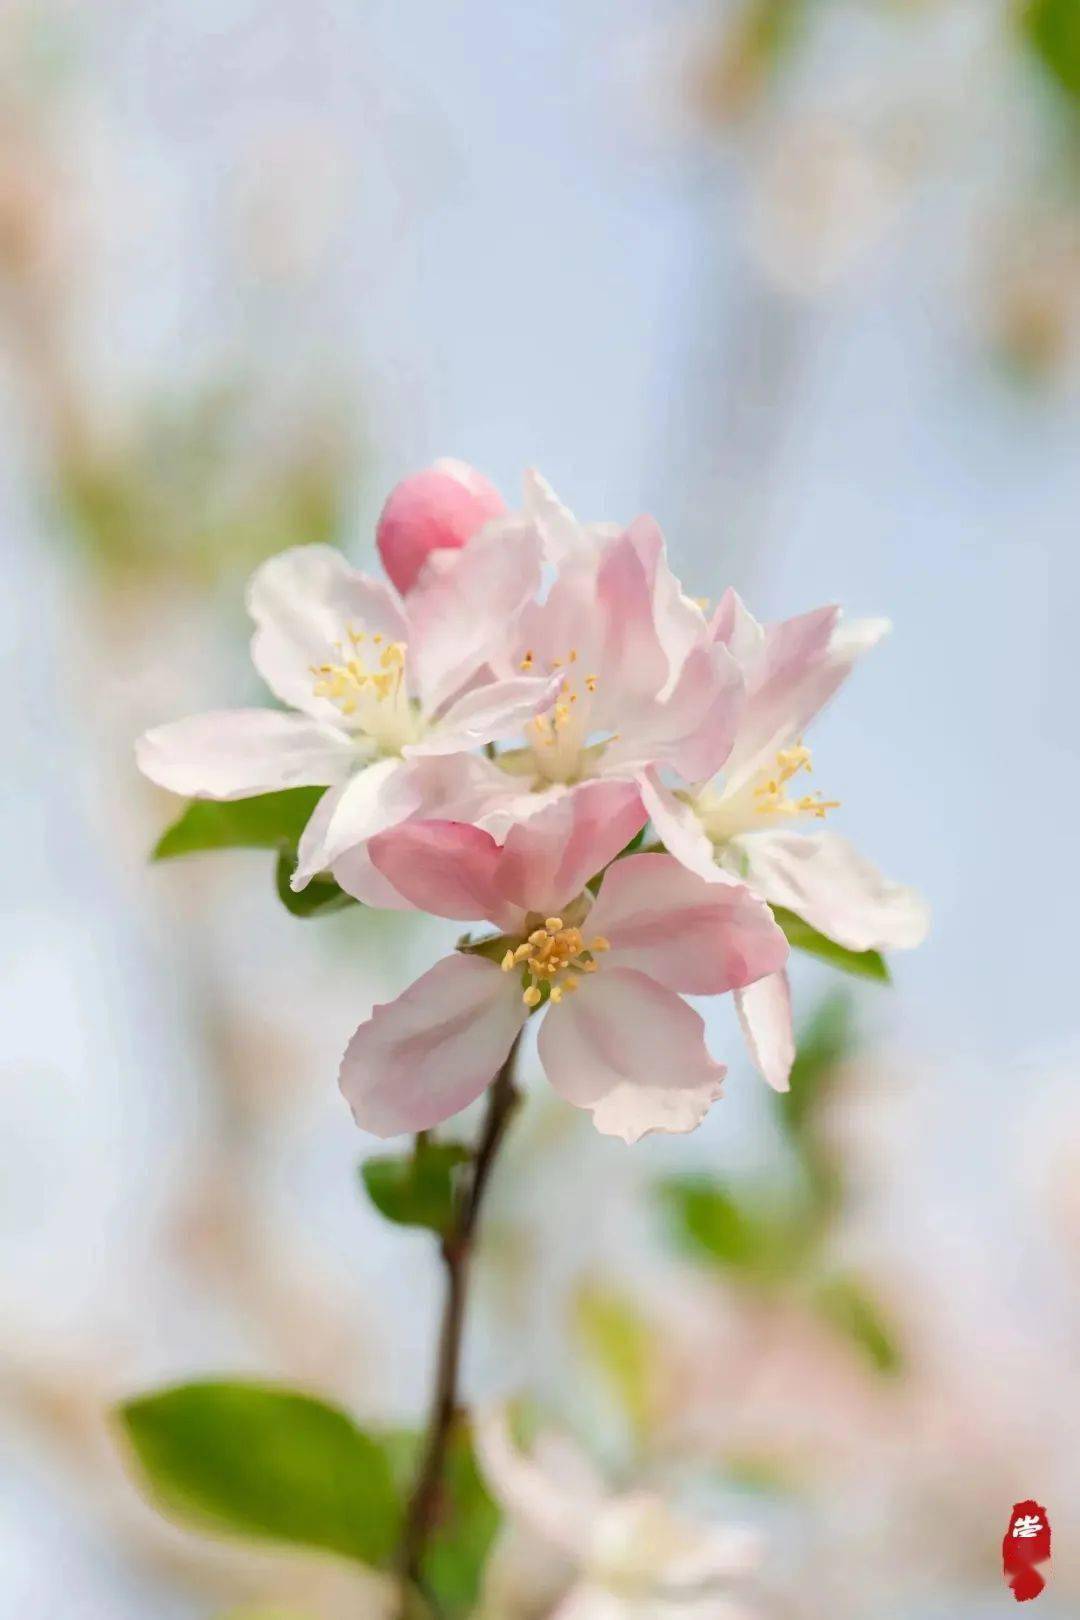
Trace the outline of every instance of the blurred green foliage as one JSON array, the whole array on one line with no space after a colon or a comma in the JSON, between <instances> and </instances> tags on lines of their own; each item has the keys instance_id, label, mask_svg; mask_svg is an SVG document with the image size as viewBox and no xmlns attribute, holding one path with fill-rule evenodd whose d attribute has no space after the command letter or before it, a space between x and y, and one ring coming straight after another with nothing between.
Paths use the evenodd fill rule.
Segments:
<instances>
[{"instance_id":1,"label":"blurred green foliage","mask_svg":"<svg viewBox=\"0 0 1080 1620\"><path fill-rule=\"evenodd\" d=\"M376 1157L365 1160L360 1167L361 1180L373 1204L388 1219L398 1224L426 1228L444 1236L451 1229L456 1213L456 1170L471 1159L470 1149L459 1143L434 1143L422 1134L417 1137L414 1149L410 1154Z\"/></svg>"},{"instance_id":2,"label":"blurred green foliage","mask_svg":"<svg viewBox=\"0 0 1080 1620\"><path fill-rule=\"evenodd\" d=\"M440 1616L448 1620L461 1620L473 1610L481 1591L483 1571L500 1522L500 1514L478 1470L468 1421L462 1414L455 1423L450 1440L435 1525L427 1541L421 1567L421 1586ZM410 1432L398 1431L388 1437L387 1451L403 1501L411 1488L416 1471L420 1438Z\"/></svg>"},{"instance_id":3,"label":"blurred green foliage","mask_svg":"<svg viewBox=\"0 0 1080 1620\"><path fill-rule=\"evenodd\" d=\"M856 1049L851 1003L845 994L835 993L824 999L800 1036L787 1094L770 1093L771 1105L789 1147L787 1172L739 1186L709 1174L668 1176L659 1184L658 1195L674 1240L689 1254L722 1271L734 1284L767 1294L784 1294L803 1301L810 1310L852 1344L878 1373L895 1373L902 1367L902 1352L881 1308L858 1278L834 1272L829 1261L829 1243L846 1194L843 1167L825 1128L825 1112L843 1067Z\"/></svg>"},{"instance_id":4,"label":"blurred green foliage","mask_svg":"<svg viewBox=\"0 0 1080 1620\"><path fill-rule=\"evenodd\" d=\"M319 400L281 443L268 442L254 415L260 390L217 381L180 398L146 401L120 432L104 436L82 401L61 386L66 405L58 414L53 473L59 504L71 533L104 573L147 576L165 573L208 583L231 571L248 570L264 557L296 544L336 541L342 529L346 501L355 477L355 454L339 430L346 413Z\"/></svg>"},{"instance_id":5,"label":"blurred green foliage","mask_svg":"<svg viewBox=\"0 0 1080 1620\"><path fill-rule=\"evenodd\" d=\"M613 1288L587 1284L576 1295L574 1314L577 1334L587 1354L598 1368L630 1425L635 1440L640 1443L647 1438L654 1416L653 1382L654 1348L652 1326L630 1298Z\"/></svg>"},{"instance_id":6,"label":"blurred green foliage","mask_svg":"<svg viewBox=\"0 0 1080 1620\"><path fill-rule=\"evenodd\" d=\"M1021 25L1025 38L1044 68L1067 97L1074 108L1080 110L1080 0L1028 0L1021 13Z\"/></svg>"}]
</instances>

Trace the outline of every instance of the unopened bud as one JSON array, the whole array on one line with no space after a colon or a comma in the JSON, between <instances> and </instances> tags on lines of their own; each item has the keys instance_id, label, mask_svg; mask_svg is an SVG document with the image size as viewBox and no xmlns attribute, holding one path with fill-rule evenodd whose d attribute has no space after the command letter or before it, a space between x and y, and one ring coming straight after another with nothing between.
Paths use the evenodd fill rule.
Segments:
<instances>
[{"instance_id":1,"label":"unopened bud","mask_svg":"<svg viewBox=\"0 0 1080 1620\"><path fill-rule=\"evenodd\" d=\"M500 494L486 478L466 463L451 459L441 459L422 471L403 479L391 492L379 518L376 535L378 549L388 577L403 595L413 588L432 553L458 551L486 523L505 514L506 506Z\"/></svg>"}]
</instances>

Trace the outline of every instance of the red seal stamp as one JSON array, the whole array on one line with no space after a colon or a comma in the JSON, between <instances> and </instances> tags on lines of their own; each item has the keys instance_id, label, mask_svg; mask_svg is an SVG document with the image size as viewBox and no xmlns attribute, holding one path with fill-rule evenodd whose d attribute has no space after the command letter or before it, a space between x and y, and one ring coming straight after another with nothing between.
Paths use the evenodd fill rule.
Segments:
<instances>
[{"instance_id":1,"label":"red seal stamp","mask_svg":"<svg viewBox=\"0 0 1080 1620\"><path fill-rule=\"evenodd\" d=\"M1045 1589L1046 1578L1041 1569L1051 1558L1051 1528L1045 1509L1032 1499L1014 1505L1002 1546L1004 1579L1018 1602L1034 1599Z\"/></svg>"}]
</instances>

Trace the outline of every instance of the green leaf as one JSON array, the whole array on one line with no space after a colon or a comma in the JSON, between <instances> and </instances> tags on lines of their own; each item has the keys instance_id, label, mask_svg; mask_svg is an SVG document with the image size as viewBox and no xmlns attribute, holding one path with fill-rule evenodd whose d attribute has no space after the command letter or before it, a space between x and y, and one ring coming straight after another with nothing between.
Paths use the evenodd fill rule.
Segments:
<instances>
[{"instance_id":1,"label":"green leaf","mask_svg":"<svg viewBox=\"0 0 1080 1620\"><path fill-rule=\"evenodd\" d=\"M165 1513L203 1528L330 1551L366 1564L387 1565L399 1534L400 1508L385 1447L360 1430L344 1412L302 1392L251 1382L207 1382L179 1386L126 1403L117 1411L151 1494Z\"/></svg>"},{"instance_id":2,"label":"green leaf","mask_svg":"<svg viewBox=\"0 0 1080 1620\"><path fill-rule=\"evenodd\" d=\"M421 1582L443 1620L464 1620L474 1612L481 1590L483 1573L500 1521L500 1512L489 1494L477 1466L467 1419L459 1419L451 1435L436 1522L428 1541L421 1569ZM412 1488L420 1444L418 1436L400 1431L388 1440L398 1486L403 1499Z\"/></svg>"},{"instance_id":3,"label":"green leaf","mask_svg":"<svg viewBox=\"0 0 1080 1620\"><path fill-rule=\"evenodd\" d=\"M275 870L275 885L279 899L291 915L303 919L328 915L359 903L342 889L330 875L318 874L300 892L291 889L290 880L296 864L293 852L282 850L278 857Z\"/></svg>"},{"instance_id":4,"label":"green leaf","mask_svg":"<svg viewBox=\"0 0 1080 1620\"><path fill-rule=\"evenodd\" d=\"M856 1279L842 1275L834 1275L815 1289L815 1302L820 1313L835 1329L850 1340L879 1373L892 1376L903 1369L903 1355L892 1330L883 1316L879 1307Z\"/></svg>"},{"instance_id":5,"label":"green leaf","mask_svg":"<svg viewBox=\"0 0 1080 1620\"><path fill-rule=\"evenodd\" d=\"M655 1359L653 1335L649 1325L630 1299L610 1288L587 1286L580 1290L575 1303L576 1325L586 1348L605 1376L637 1439L645 1439L651 1427L654 1413L653 1374Z\"/></svg>"},{"instance_id":6,"label":"green leaf","mask_svg":"<svg viewBox=\"0 0 1080 1620\"><path fill-rule=\"evenodd\" d=\"M786 1093L773 1094L775 1105L786 1128L794 1138L803 1138L815 1114L827 1096L842 1064L852 1057L857 1045L851 999L844 991L834 991L821 1000L807 1024L800 1030L796 1044L796 1053Z\"/></svg>"},{"instance_id":7,"label":"green leaf","mask_svg":"<svg viewBox=\"0 0 1080 1620\"><path fill-rule=\"evenodd\" d=\"M1080 107L1080 7L1075 0L1029 0L1021 15L1021 25L1028 43L1046 70L1075 107Z\"/></svg>"},{"instance_id":8,"label":"green leaf","mask_svg":"<svg viewBox=\"0 0 1080 1620\"><path fill-rule=\"evenodd\" d=\"M424 1227L442 1235L449 1231L455 1212L455 1170L470 1159L470 1151L459 1143L432 1143L421 1139L411 1155L369 1158L359 1166L363 1184L372 1202L387 1219L402 1225Z\"/></svg>"},{"instance_id":9,"label":"green leaf","mask_svg":"<svg viewBox=\"0 0 1080 1620\"><path fill-rule=\"evenodd\" d=\"M309 818L325 789L314 787L300 787L244 799L226 801L194 800L162 835L153 851L152 859L161 860L204 851L235 848L294 849Z\"/></svg>"},{"instance_id":10,"label":"green leaf","mask_svg":"<svg viewBox=\"0 0 1080 1620\"><path fill-rule=\"evenodd\" d=\"M691 1253L739 1275L743 1280L771 1285L799 1269L817 1235L815 1226L805 1213L781 1201L769 1190L753 1199L738 1200L718 1179L702 1173L665 1178L658 1189L676 1240Z\"/></svg>"},{"instance_id":11,"label":"green leaf","mask_svg":"<svg viewBox=\"0 0 1080 1620\"><path fill-rule=\"evenodd\" d=\"M850 974L883 983L891 983L891 976L887 965L881 954L876 950L856 951L850 950L829 939L795 914L781 907L772 906L773 915L792 947L798 949Z\"/></svg>"}]
</instances>

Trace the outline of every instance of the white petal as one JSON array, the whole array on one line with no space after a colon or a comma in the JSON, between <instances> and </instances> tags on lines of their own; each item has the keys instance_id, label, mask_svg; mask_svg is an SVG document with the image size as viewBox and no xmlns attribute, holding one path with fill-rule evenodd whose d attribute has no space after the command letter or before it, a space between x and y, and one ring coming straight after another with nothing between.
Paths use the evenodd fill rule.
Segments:
<instances>
[{"instance_id":1,"label":"white petal","mask_svg":"<svg viewBox=\"0 0 1080 1620\"><path fill-rule=\"evenodd\" d=\"M642 802L660 839L668 851L689 870L709 881L715 880L717 870L714 849L694 808L663 783L654 770L644 772L639 781Z\"/></svg>"},{"instance_id":2,"label":"white petal","mask_svg":"<svg viewBox=\"0 0 1080 1620\"><path fill-rule=\"evenodd\" d=\"M583 1455L574 1448L566 1448L566 1456L553 1467L551 1453L544 1457L538 1447L531 1456L522 1451L513 1440L505 1408L497 1407L480 1411L474 1422L474 1440L478 1463L492 1494L512 1519L575 1563L580 1562L590 1546L594 1522L606 1499L602 1488Z\"/></svg>"},{"instance_id":3,"label":"white petal","mask_svg":"<svg viewBox=\"0 0 1080 1620\"><path fill-rule=\"evenodd\" d=\"M406 640L405 624L397 598L385 583L369 578L351 567L341 553L327 545L307 545L292 548L268 560L252 575L247 594L247 607L256 624L251 651L256 668L278 698L292 707L319 718L340 720L340 713L328 699L315 697L312 666L334 659L336 644L347 645L349 631L378 633L393 641Z\"/></svg>"},{"instance_id":4,"label":"white petal","mask_svg":"<svg viewBox=\"0 0 1080 1620\"><path fill-rule=\"evenodd\" d=\"M827 831L815 834L763 831L732 840L728 847L735 860L744 857L746 881L770 902L793 911L827 937L852 950L910 948L922 943L929 928L929 910L918 892L891 881L840 836Z\"/></svg>"},{"instance_id":5,"label":"white petal","mask_svg":"<svg viewBox=\"0 0 1080 1620\"><path fill-rule=\"evenodd\" d=\"M155 783L177 794L221 800L241 798L301 785L328 785L344 781L357 764L357 748L344 733L302 716L266 709L216 711L160 726L144 734L135 747L139 769Z\"/></svg>"},{"instance_id":6,"label":"white petal","mask_svg":"<svg viewBox=\"0 0 1080 1620\"><path fill-rule=\"evenodd\" d=\"M735 1003L740 1023L752 1061L769 1085L781 1092L789 1090L789 1077L795 1054L789 982L786 972L782 971L764 977L753 984L735 992Z\"/></svg>"},{"instance_id":7,"label":"white petal","mask_svg":"<svg viewBox=\"0 0 1080 1620\"><path fill-rule=\"evenodd\" d=\"M684 1133L697 1127L710 1106L721 1094L725 1069L706 1052L703 1021L682 999L641 972L605 965L559 1005L548 1009L539 1035L539 1054L551 1085L568 1101L591 1111L596 1129L632 1142L653 1131Z\"/></svg>"},{"instance_id":8,"label":"white petal","mask_svg":"<svg viewBox=\"0 0 1080 1620\"><path fill-rule=\"evenodd\" d=\"M618 525L607 523L580 524L574 515L560 500L550 485L536 469L529 468L524 475L524 511L527 518L536 525L542 540L544 559L560 567L576 559L590 559L605 542L616 537L621 531Z\"/></svg>"},{"instance_id":9,"label":"white petal","mask_svg":"<svg viewBox=\"0 0 1080 1620\"><path fill-rule=\"evenodd\" d=\"M505 740L516 736L533 716L553 699L560 680L557 675L551 678L522 676L489 682L468 692L454 702L431 727L421 741L403 749L407 757L447 755L480 747L489 742Z\"/></svg>"},{"instance_id":10,"label":"white petal","mask_svg":"<svg viewBox=\"0 0 1080 1620\"><path fill-rule=\"evenodd\" d=\"M374 1007L371 1018L356 1031L343 1058L339 1082L358 1126L382 1138L431 1128L460 1111L476 1098L495 1077L527 1015L517 979L483 958L458 954L443 959L391 1003Z\"/></svg>"},{"instance_id":11,"label":"white petal","mask_svg":"<svg viewBox=\"0 0 1080 1620\"><path fill-rule=\"evenodd\" d=\"M300 843L297 867L292 879L292 888L300 890L319 872L329 867L347 851L405 820L417 810L421 802L421 795L414 776L415 767L397 758L386 758L361 768L340 791L321 817L313 818Z\"/></svg>"}]
</instances>

